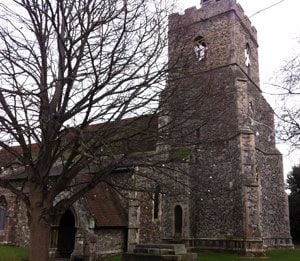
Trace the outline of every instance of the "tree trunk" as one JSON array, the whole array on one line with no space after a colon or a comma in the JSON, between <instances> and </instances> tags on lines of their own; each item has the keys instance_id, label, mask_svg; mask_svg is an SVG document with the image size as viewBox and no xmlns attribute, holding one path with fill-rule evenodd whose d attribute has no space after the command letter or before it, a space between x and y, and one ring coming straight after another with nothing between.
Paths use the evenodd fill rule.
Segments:
<instances>
[{"instance_id":1,"label":"tree trunk","mask_svg":"<svg viewBox=\"0 0 300 261\"><path fill-rule=\"evenodd\" d=\"M50 238L51 226L41 219L42 214L42 210L38 208L39 209L32 209L30 214L31 218L30 225L30 261L48 261L49 255L49 246Z\"/></svg>"}]
</instances>

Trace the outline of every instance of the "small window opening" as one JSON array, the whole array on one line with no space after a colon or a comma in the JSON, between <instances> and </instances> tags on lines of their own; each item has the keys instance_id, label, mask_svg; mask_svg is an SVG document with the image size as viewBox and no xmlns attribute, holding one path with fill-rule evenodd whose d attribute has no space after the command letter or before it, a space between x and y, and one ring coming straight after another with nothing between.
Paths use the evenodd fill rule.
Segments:
<instances>
[{"instance_id":1,"label":"small window opening","mask_svg":"<svg viewBox=\"0 0 300 261\"><path fill-rule=\"evenodd\" d=\"M154 198L154 207L153 205L154 209L153 214L154 219L158 219L159 217L160 200L160 187L158 184L155 189Z\"/></svg>"},{"instance_id":2,"label":"small window opening","mask_svg":"<svg viewBox=\"0 0 300 261\"><path fill-rule=\"evenodd\" d=\"M252 113L253 115L254 111L254 101L250 101L249 104L249 109L250 113Z\"/></svg>"},{"instance_id":3,"label":"small window opening","mask_svg":"<svg viewBox=\"0 0 300 261\"><path fill-rule=\"evenodd\" d=\"M196 131L196 138L199 139L200 137L200 128L197 128Z\"/></svg>"},{"instance_id":4,"label":"small window opening","mask_svg":"<svg viewBox=\"0 0 300 261\"><path fill-rule=\"evenodd\" d=\"M272 135L268 135L268 142L271 142L272 140Z\"/></svg>"},{"instance_id":5,"label":"small window opening","mask_svg":"<svg viewBox=\"0 0 300 261\"><path fill-rule=\"evenodd\" d=\"M245 64L248 68L251 64L251 53L249 44L247 43L245 50Z\"/></svg>"},{"instance_id":6,"label":"small window opening","mask_svg":"<svg viewBox=\"0 0 300 261\"><path fill-rule=\"evenodd\" d=\"M177 173L175 176L175 182L177 186L179 183L179 177Z\"/></svg>"},{"instance_id":7,"label":"small window opening","mask_svg":"<svg viewBox=\"0 0 300 261\"><path fill-rule=\"evenodd\" d=\"M6 200L4 196L1 196L0 199L0 231L5 229L7 214L7 204Z\"/></svg>"},{"instance_id":8,"label":"small window opening","mask_svg":"<svg viewBox=\"0 0 300 261\"><path fill-rule=\"evenodd\" d=\"M259 184L260 183L261 175L260 171L258 167L256 167L256 180Z\"/></svg>"},{"instance_id":9,"label":"small window opening","mask_svg":"<svg viewBox=\"0 0 300 261\"><path fill-rule=\"evenodd\" d=\"M200 36L196 38L194 42L195 42L194 49L195 54L198 61L201 61L205 59L207 55L207 51L208 49L203 37Z\"/></svg>"}]
</instances>

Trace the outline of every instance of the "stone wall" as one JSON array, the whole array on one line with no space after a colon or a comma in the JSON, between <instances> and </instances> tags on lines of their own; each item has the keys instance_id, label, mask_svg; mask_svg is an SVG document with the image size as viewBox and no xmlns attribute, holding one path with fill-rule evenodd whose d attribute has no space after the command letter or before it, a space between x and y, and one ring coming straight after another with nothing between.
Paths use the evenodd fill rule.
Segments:
<instances>
[{"instance_id":1,"label":"stone wall","mask_svg":"<svg viewBox=\"0 0 300 261\"><path fill-rule=\"evenodd\" d=\"M191 196L191 235L196 238L210 238L219 237L226 238L239 237L243 236L243 212L241 194L241 178L239 174L240 169L238 143L237 139L234 139L198 145L194 155L195 159L195 163L191 167L191 172L194 175L192 184L194 184Z\"/></svg>"},{"instance_id":2,"label":"stone wall","mask_svg":"<svg viewBox=\"0 0 300 261\"><path fill-rule=\"evenodd\" d=\"M154 217L154 192L150 192L148 193L142 193L140 196L140 243L156 242L160 242L161 235L160 227L161 229L161 219L160 214L156 220Z\"/></svg>"},{"instance_id":3,"label":"stone wall","mask_svg":"<svg viewBox=\"0 0 300 261\"><path fill-rule=\"evenodd\" d=\"M158 162L154 165L152 170L145 168L137 168L133 177L134 188L136 190L129 193L130 200L129 201L129 218L128 216L129 239L128 237L129 244L153 242L160 242L161 236L161 220L162 208L162 191L159 189L164 187L160 181L163 180L163 176L161 176L153 170L156 164L159 168ZM157 212L155 217L154 213L154 201L157 200ZM158 197L155 199L156 195Z\"/></svg>"},{"instance_id":4,"label":"stone wall","mask_svg":"<svg viewBox=\"0 0 300 261\"><path fill-rule=\"evenodd\" d=\"M191 233L190 228L191 228L190 209L190 190L189 175L184 173L187 173L188 168L187 163L179 163L178 161L178 165L170 167L170 169L173 169L173 173L169 174L175 177L169 181L172 186L168 194L163 195L162 200L162 228L161 228L163 240L178 239L189 238ZM177 207L181 208L182 212L182 226L181 233L176 233L175 224L175 208ZM181 166L181 168L178 167Z\"/></svg>"},{"instance_id":5,"label":"stone wall","mask_svg":"<svg viewBox=\"0 0 300 261\"><path fill-rule=\"evenodd\" d=\"M100 260L100 257L105 256L113 255L117 255L126 251L126 241L127 233L125 229L119 229L115 228L107 229L99 229L95 230L93 234L88 235L86 240L87 248L86 252L90 258L89 260L92 261Z\"/></svg>"},{"instance_id":6,"label":"stone wall","mask_svg":"<svg viewBox=\"0 0 300 261\"><path fill-rule=\"evenodd\" d=\"M0 188L0 196L4 196L7 202L7 216L5 228L3 231L0 231L0 244L12 244L24 247L28 247L30 243L29 232L28 224L27 211L25 204L13 194L7 190Z\"/></svg>"}]
</instances>

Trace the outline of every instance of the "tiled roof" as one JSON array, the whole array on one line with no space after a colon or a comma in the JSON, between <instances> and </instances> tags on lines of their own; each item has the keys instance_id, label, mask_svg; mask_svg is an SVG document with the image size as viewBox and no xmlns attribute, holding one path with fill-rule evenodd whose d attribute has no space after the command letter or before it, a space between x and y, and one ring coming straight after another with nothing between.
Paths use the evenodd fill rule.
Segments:
<instances>
[{"instance_id":1,"label":"tiled roof","mask_svg":"<svg viewBox=\"0 0 300 261\"><path fill-rule=\"evenodd\" d=\"M117 151L121 153L131 153L148 151L152 151L156 149L157 136L158 132L158 117L157 113L152 115L144 115L139 117L124 119L119 122L113 122L96 124L88 126L85 136L89 138L93 138L97 137L97 133L102 139L106 139L109 146L111 146Z\"/></svg>"},{"instance_id":2,"label":"tiled roof","mask_svg":"<svg viewBox=\"0 0 300 261\"><path fill-rule=\"evenodd\" d=\"M158 130L158 116L154 114L152 115L145 115L134 118L124 119L117 123L113 122L96 124L88 126L84 134L88 139L97 137L97 133L103 140L107 139L109 144L111 138L111 146L119 153L128 153L143 152L155 150ZM4 149L0 149L0 167L6 167L17 161L13 155ZM74 136L71 128L66 137L66 139L76 139L75 133ZM11 148L17 153L22 153L22 149L21 146L12 146ZM39 144L32 144L31 149L36 152L39 150ZM74 128L74 133L76 132Z\"/></svg>"},{"instance_id":3,"label":"tiled roof","mask_svg":"<svg viewBox=\"0 0 300 261\"><path fill-rule=\"evenodd\" d=\"M4 149L0 149L0 166L2 167L6 167L12 164L17 162L16 157L10 153L6 150ZM11 146L11 149L17 153L22 153L22 147L20 146ZM38 144L32 144L31 147L32 151L36 151L38 148Z\"/></svg>"},{"instance_id":4,"label":"tiled roof","mask_svg":"<svg viewBox=\"0 0 300 261\"><path fill-rule=\"evenodd\" d=\"M128 224L127 219L127 214L122 205L120 199L116 193L108 185L101 183L96 186L96 187L86 194L86 198L88 202L89 207L95 219L96 223L96 227L127 227Z\"/></svg>"}]
</instances>

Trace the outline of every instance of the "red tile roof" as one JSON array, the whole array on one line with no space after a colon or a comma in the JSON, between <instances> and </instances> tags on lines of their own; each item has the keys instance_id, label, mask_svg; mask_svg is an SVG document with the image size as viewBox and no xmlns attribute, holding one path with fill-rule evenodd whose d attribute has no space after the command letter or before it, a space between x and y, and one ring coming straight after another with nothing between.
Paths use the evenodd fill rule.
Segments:
<instances>
[{"instance_id":1,"label":"red tile roof","mask_svg":"<svg viewBox=\"0 0 300 261\"><path fill-rule=\"evenodd\" d=\"M144 115L139 117L124 119L117 123L113 122L90 125L86 128L85 134L88 139L97 137L97 133L103 139L112 137L112 144L119 153L128 153L143 152L148 151L155 150L156 146L157 137L158 131L158 117L157 113L152 115ZM4 149L0 149L0 167L6 167L15 162L17 162L16 157ZM72 129L70 129L66 137L68 139L72 139L77 137L73 133ZM22 149L21 146L12 146L11 148L17 153L22 153ZM32 144L31 148L33 152L37 152L39 148L39 144ZM103 134L103 137L100 135Z\"/></svg>"},{"instance_id":2,"label":"red tile roof","mask_svg":"<svg viewBox=\"0 0 300 261\"><path fill-rule=\"evenodd\" d=\"M0 149L0 166L3 167L7 167L13 163L17 163L17 160L15 156L4 149ZM20 146L11 146L10 148L17 153L22 153L22 147ZM38 150L38 144L32 144L31 147L32 151L34 151Z\"/></svg>"},{"instance_id":3,"label":"red tile roof","mask_svg":"<svg viewBox=\"0 0 300 261\"><path fill-rule=\"evenodd\" d=\"M127 227L128 224L127 219L127 214L121 203L121 201L117 194L107 185L103 183L99 183L96 187L86 194L86 198L88 202L88 205L95 219L96 223L96 227Z\"/></svg>"}]
</instances>

